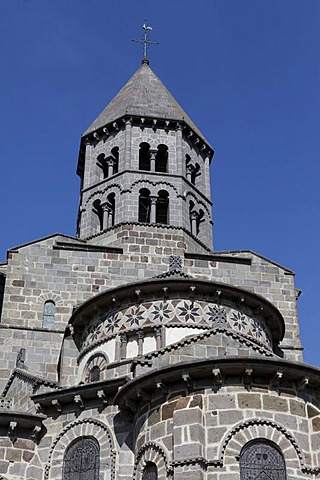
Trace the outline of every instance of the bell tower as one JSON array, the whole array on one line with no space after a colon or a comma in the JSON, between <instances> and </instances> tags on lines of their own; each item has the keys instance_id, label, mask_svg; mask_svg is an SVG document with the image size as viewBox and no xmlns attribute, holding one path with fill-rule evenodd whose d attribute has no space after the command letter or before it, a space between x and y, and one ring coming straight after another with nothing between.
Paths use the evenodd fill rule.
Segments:
<instances>
[{"instance_id":1,"label":"bell tower","mask_svg":"<svg viewBox=\"0 0 320 480\"><path fill-rule=\"evenodd\" d=\"M147 231L177 234L183 237L189 251L211 251L213 247L209 168L214 151L204 137L149 66L149 61L144 56L141 66L85 132L82 137L77 172L81 179L81 188L78 224L78 237L91 243L117 246L121 245L121 230L129 226L138 235Z\"/></svg>"}]
</instances>

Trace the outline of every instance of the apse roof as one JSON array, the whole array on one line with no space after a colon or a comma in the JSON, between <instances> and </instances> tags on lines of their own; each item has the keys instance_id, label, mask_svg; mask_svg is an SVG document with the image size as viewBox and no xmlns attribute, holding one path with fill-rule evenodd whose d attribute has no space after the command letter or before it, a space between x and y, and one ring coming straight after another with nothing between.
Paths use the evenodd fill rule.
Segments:
<instances>
[{"instance_id":1,"label":"apse roof","mask_svg":"<svg viewBox=\"0 0 320 480\"><path fill-rule=\"evenodd\" d=\"M189 117L160 80L150 67L148 63L143 63L140 67L88 128L83 135L87 135L104 126L126 115L161 118L171 120L183 121L189 125L196 133L204 139L204 137Z\"/></svg>"}]
</instances>

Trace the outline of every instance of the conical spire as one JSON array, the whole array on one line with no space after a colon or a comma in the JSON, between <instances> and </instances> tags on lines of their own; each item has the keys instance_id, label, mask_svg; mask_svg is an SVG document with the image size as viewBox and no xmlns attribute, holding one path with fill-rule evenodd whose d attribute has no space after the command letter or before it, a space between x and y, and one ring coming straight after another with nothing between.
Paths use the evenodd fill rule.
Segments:
<instances>
[{"instance_id":1,"label":"conical spire","mask_svg":"<svg viewBox=\"0 0 320 480\"><path fill-rule=\"evenodd\" d=\"M140 67L129 80L125 85L83 134L87 135L126 115L157 118L180 121L184 122L200 136L204 139L204 137L181 107L150 67L147 62L143 62Z\"/></svg>"}]
</instances>

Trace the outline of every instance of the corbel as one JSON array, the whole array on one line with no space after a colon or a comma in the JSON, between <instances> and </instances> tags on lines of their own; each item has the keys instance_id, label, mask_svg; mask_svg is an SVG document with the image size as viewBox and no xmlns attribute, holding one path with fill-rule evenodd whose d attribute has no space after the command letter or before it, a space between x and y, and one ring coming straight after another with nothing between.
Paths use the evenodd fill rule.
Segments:
<instances>
[{"instance_id":1,"label":"corbel","mask_svg":"<svg viewBox=\"0 0 320 480\"><path fill-rule=\"evenodd\" d=\"M193 132L191 131L190 131L187 136L187 138L191 138L193 136Z\"/></svg>"},{"instance_id":2,"label":"corbel","mask_svg":"<svg viewBox=\"0 0 320 480\"><path fill-rule=\"evenodd\" d=\"M240 297L237 302L237 305L240 307L244 306L245 302L245 301L244 297Z\"/></svg>"},{"instance_id":3,"label":"corbel","mask_svg":"<svg viewBox=\"0 0 320 480\"><path fill-rule=\"evenodd\" d=\"M135 289L135 293L138 299L141 300L142 297L141 290L137 289L136 291Z\"/></svg>"},{"instance_id":4,"label":"corbel","mask_svg":"<svg viewBox=\"0 0 320 480\"><path fill-rule=\"evenodd\" d=\"M37 414L39 414L43 413L43 411L42 407L40 403L36 403L35 406L35 410Z\"/></svg>"},{"instance_id":5,"label":"corbel","mask_svg":"<svg viewBox=\"0 0 320 480\"><path fill-rule=\"evenodd\" d=\"M220 290L216 290L214 294L214 299L218 301L220 301L222 297L222 291Z\"/></svg>"},{"instance_id":6,"label":"corbel","mask_svg":"<svg viewBox=\"0 0 320 480\"><path fill-rule=\"evenodd\" d=\"M196 138L194 142L195 146L196 145L200 142L199 138Z\"/></svg>"},{"instance_id":7,"label":"corbel","mask_svg":"<svg viewBox=\"0 0 320 480\"><path fill-rule=\"evenodd\" d=\"M114 296L113 298L112 296L112 301L113 305L119 305L120 303L120 302L116 296Z\"/></svg>"},{"instance_id":8,"label":"corbel","mask_svg":"<svg viewBox=\"0 0 320 480\"><path fill-rule=\"evenodd\" d=\"M117 122L115 122L112 124L116 131L117 130L118 131L119 130L119 126L118 126Z\"/></svg>"},{"instance_id":9,"label":"corbel","mask_svg":"<svg viewBox=\"0 0 320 480\"><path fill-rule=\"evenodd\" d=\"M167 394L168 392L167 386L161 381L158 381L156 384L156 388L162 392L160 393Z\"/></svg>"},{"instance_id":10,"label":"corbel","mask_svg":"<svg viewBox=\"0 0 320 480\"><path fill-rule=\"evenodd\" d=\"M108 401L106 396L103 390L99 390L98 389L97 394L98 399L102 400L102 403L106 405L107 403L108 405Z\"/></svg>"},{"instance_id":11,"label":"corbel","mask_svg":"<svg viewBox=\"0 0 320 480\"><path fill-rule=\"evenodd\" d=\"M82 398L81 395L75 395L73 399L75 403L79 408L83 409L84 407L85 406Z\"/></svg>"},{"instance_id":12,"label":"corbel","mask_svg":"<svg viewBox=\"0 0 320 480\"><path fill-rule=\"evenodd\" d=\"M206 146L204 143L201 147L201 151L205 151L206 150Z\"/></svg>"},{"instance_id":13,"label":"corbel","mask_svg":"<svg viewBox=\"0 0 320 480\"><path fill-rule=\"evenodd\" d=\"M96 133L98 132L94 132L93 135L94 139L98 141L100 140L100 138L98 134Z\"/></svg>"},{"instance_id":14,"label":"corbel","mask_svg":"<svg viewBox=\"0 0 320 480\"><path fill-rule=\"evenodd\" d=\"M168 298L169 294L169 290L168 287L162 287L163 295L164 298Z\"/></svg>"},{"instance_id":15,"label":"corbel","mask_svg":"<svg viewBox=\"0 0 320 480\"><path fill-rule=\"evenodd\" d=\"M192 380L189 374L187 372L186 374L182 374L182 379L186 385L187 389L188 388L192 387Z\"/></svg>"},{"instance_id":16,"label":"corbel","mask_svg":"<svg viewBox=\"0 0 320 480\"><path fill-rule=\"evenodd\" d=\"M41 427L39 426L35 426L31 434L31 439L35 441L37 441L39 438L41 431Z\"/></svg>"},{"instance_id":17,"label":"corbel","mask_svg":"<svg viewBox=\"0 0 320 480\"><path fill-rule=\"evenodd\" d=\"M108 137L110 134L107 128L105 126L103 129L104 134Z\"/></svg>"},{"instance_id":18,"label":"corbel","mask_svg":"<svg viewBox=\"0 0 320 480\"><path fill-rule=\"evenodd\" d=\"M252 379L253 369L249 368L246 368L244 372L243 377L244 384L249 385L252 383Z\"/></svg>"},{"instance_id":19,"label":"corbel","mask_svg":"<svg viewBox=\"0 0 320 480\"><path fill-rule=\"evenodd\" d=\"M152 127L155 132L157 128L157 120L155 119L153 119L152 123Z\"/></svg>"},{"instance_id":20,"label":"corbel","mask_svg":"<svg viewBox=\"0 0 320 480\"><path fill-rule=\"evenodd\" d=\"M62 411L62 406L58 400L57 399L53 399L51 403L51 405L55 408L57 412L61 413Z\"/></svg>"},{"instance_id":21,"label":"corbel","mask_svg":"<svg viewBox=\"0 0 320 480\"><path fill-rule=\"evenodd\" d=\"M189 288L190 292L189 297L192 299L194 299L196 290L196 286L190 286Z\"/></svg>"},{"instance_id":22,"label":"corbel","mask_svg":"<svg viewBox=\"0 0 320 480\"><path fill-rule=\"evenodd\" d=\"M74 328L72 324L68 324L66 328L66 329L70 331L69 332L72 336L74 333Z\"/></svg>"},{"instance_id":23,"label":"corbel","mask_svg":"<svg viewBox=\"0 0 320 480\"><path fill-rule=\"evenodd\" d=\"M169 130L169 121L165 121L164 131L165 130L167 133Z\"/></svg>"},{"instance_id":24,"label":"corbel","mask_svg":"<svg viewBox=\"0 0 320 480\"><path fill-rule=\"evenodd\" d=\"M277 371L273 377L271 381L272 385L276 387L278 387L280 384L283 378L283 372L281 371Z\"/></svg>"},{"instance_id":25,"label":"corbel","mask_svg":"<svg viewBox=\"0 0 320 480\"><path fill-rule=\"evenodd\" d=\"M308 385L309 383L309 379L308 377L304 377L298 381L297 384L297 390L300 391L304 390Z\"/></svg>"},{"instance_id":26,"label":"corbel","mask_svg":"<svg viewBox=\"0 0 320 480\"><path fill-rule=\"evenodd\" d=\"M144 129L145 125L145 118L142 117L140 120L140 128L143 129Z\"/></svg>"},{"instance_id":27,"label":"corbel","mask_svg":"<svg viewBox=\"0 0 320 480\"><path fill-rule=\"evenodd\" d=\"M8 432L8 436L11 437L16 437L17 431L17 422L13 421L12 420L9 424Z\"/></svg>"},{"instance_id":28,"label":"corbel","mask_svg":"<svg viewBox=\"0 0 320 480\"><path fill-rule=\"evenodd\" d=\"M212 373L215 385L222 385L222 377L221 370L218 368L214 368L216 369L212 369Z\"/></svg>"}]
</instances>

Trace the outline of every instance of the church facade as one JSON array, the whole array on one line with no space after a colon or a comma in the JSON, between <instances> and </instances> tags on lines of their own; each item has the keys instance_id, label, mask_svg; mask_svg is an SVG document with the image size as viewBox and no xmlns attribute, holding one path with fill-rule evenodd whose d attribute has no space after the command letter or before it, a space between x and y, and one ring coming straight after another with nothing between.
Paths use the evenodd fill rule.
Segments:
<instances>
[{"instance_id":1,"label":"church facade","mask_svg":"<svg viewBox=\"0 0 320 480\"><path fill-rule=\"evenodd\" d=\"M20 479L71 480L296 480L320 478L320 370L303 362L296 303L299 293L295 286L293 271L251 251L217 251L213 250L210 180L210 164L215 151L155 74L146 60L82 136L77 171L81 181L80 201L76 237L56 234L8 250L7 263L0 265L1 347L0 388L0 478L4 480Z\"/></svg>"}]
</instances>

